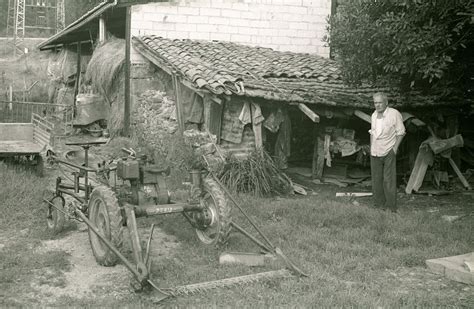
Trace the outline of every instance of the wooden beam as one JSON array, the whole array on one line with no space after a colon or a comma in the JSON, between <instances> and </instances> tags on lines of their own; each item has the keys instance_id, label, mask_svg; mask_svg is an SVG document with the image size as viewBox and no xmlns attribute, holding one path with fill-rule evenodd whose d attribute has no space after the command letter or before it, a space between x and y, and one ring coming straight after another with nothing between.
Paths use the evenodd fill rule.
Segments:
<instances>
[{"instance_id":1,"label":"wooden beam","mask_svg":"<svg viewBox=\"0 0 474 309\"><path fill-rule=\"evenodd\" d=\"M426 124L421 120L417 118L413 115L409 113L405 112L401 112L402 117L403 121L404 122L410 119L413 124L419 127L420 126L425 126Z\"/></svg>"},{"instance_id":2,"label":"wooden beam","mask_svg":"<svg viewBox=\"0 0 474 309\"><path fill-rule=\"evenodd\" d=\"M77 67L76 74L76 80L74 90L73 109L73 116L76 116L76 101L79 90L81 74L81 43L80 43L78 44L77 45L77 64L76 62Z\"/></svg>"},{"instance_id":3,"label":"wooden beam","mask_svg":"<svg viewBox=\"0 0 474 309\"><path fill-rule=\"evenodd\" d=\"M192 83L187 80L183 79L181 79L181 84L188 88L190 90L194 92L201 97L204 98L205 95L211 92L202 89L198 89L193 86Z\"/></svg>"},{"instance_id":4,"label":"wooden beam","mask_svg":"<svg viewBox=\"0 0 474 309\"><path fill-rule=\"evenodd\" d=\"M323 172L324 168L324 141L321 137L317 137L316 141L315 142L313 153L312 168L312 175L313 179L321 179L322 177Z\"/></svg>"},{"instance_id":5,"label":"wooden beam","mask_svg":"<svg viewBox=\"0 0 474 309\"><path fill-rule=\"evenodd\" d=\"M450 157L449 156L448 160L451 166L462 183L465 188L469 190L471 190L472 189L470 185L467 181L464 176L459 169L452 158Z\"/></svg>"},{"instance_id":6,"label":"wooden beam","mask_svg":"<svg viewBox=\"0 0 474 309\"><path fill-rule=\"evenodd\" d=\"M125 31L125 58L124 73L125 77L124 84L124 114L123 135L127 137L129 136L130 118L130 102L131 98L130 93L130 80L131 76L130 69L130 60L131 38L131 8L126 6Z\"/></svg>"},{"instance_id":7,"label":"wooden beam","mask_svg":"<svg viewBox=\"0 0 474 309\"><path fill-rule=\"evenodd\" d=\"M179 79L175 73L172 77L173 79L175 94L176 118L177 117L179 128L180 133L184 133L184 126L183 111L181 99L181 92Z\"/></svg>"},{"instance_id":8,"label":"wooden beam","mask_svg":"<svg viewBox=\"0 0 474 309\"><path fill-rule=\"evenodd\" d=\"M371 116L359 110L355 110L354 112L354 116L355 115L361 119L369 123L371 123Z\"/></svg>"},{"instance_id":9,"label":"wooden beam","mask_svg":"<svg viewBox=\"0 0 474 309\"><path fill-rule=\"evenodd\" d=\"M415 161L415 163L409 178L405 191L407 194L411 194L413 190L417 191L421 186L427 170L428 166L433 165L434 155L430 148L425 145L419 148L419 151Z\"/></svg>"},{"instance_id":10,"label":"wooden beam","mask_svg":"<svg viewBox=\"0 0 474 309\"><path fill-rule=\"evenodd\" d=\"M299 103L298 106L298 108L310 118L313 122L318 123L319 123L320 119L320 118L317 114L304 104L303 103Z\"/></svg>"}]
</instances>

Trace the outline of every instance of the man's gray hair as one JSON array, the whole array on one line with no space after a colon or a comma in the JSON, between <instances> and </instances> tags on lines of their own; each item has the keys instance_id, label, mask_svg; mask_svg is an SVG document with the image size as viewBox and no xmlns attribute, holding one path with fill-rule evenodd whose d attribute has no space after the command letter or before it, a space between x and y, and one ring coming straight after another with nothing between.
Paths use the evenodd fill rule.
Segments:
<instances>
[{"instance_id":1,"label":"man's gray hair","mask_svg":"<svg viewBox=\"0 0 474 309\"><path fill-rule=\"evenodd\" d=\"M386 103L388 103L388 97L386 93L382 92L377 92L373 94L373 99L375 99L377 97L382 98L382 100Z\"/></svg>"}]
</instances>

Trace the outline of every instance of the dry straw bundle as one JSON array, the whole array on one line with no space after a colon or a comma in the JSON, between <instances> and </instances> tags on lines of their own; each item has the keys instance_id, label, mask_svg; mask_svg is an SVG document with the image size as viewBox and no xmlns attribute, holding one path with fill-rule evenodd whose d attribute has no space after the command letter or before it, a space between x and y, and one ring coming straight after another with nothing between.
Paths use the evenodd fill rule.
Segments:
<instances>
[{"instance_id":1,"label":"dry straw bundle","mask_svg":"<svg viewBox=\"0 0 474 309\"><path fill-rule=\"evenodd\" d=\"M123 91L124 75L123 68L125 60L125 43L124 39L112 38L97 46L88 65L84 80L85 84L89 86L93 93L99 93L103 95L105 100L111 105L111 112L108 119L108 125L111 135L116 135L122 130L123 114L123 108L124 102L123 97L124 89Z\"/></svg>"},{"instance_id":2,"label":"dry straw bundle","mask_svg":"<svg viewBox=\"0 0 474 309\"><path fill-rule=\"evenodd\" d=\"M255 150L244 160L239 160L231 157L224 171L220 177L221 181L229 188L237 192L243 192L252 194L256 196L287 195L292 191L292 187L290 179L281 171L277 168L273 160L268 153L262 150Z\"/></svg>"}]
</instances>

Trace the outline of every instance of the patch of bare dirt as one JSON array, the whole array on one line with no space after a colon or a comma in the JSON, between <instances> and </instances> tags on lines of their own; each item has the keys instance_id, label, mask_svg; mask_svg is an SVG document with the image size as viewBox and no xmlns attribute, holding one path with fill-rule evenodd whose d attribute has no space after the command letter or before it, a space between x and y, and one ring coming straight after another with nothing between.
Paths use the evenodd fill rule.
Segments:
<instances>
[{"instance_id":1,"label":"patch of bare dirt","mask_svg":"<svg viewBox=\"0 0 474 309\"><path fill-rule=\"evenodd\" d=\"M113 267L104 267L97 264L91 250L86 226L80 226L78 231L73 231L58 239L43 241L41 245L36 249L36 253L45 253L49 251L63 251L68 254L71 266L69 271L60 274L52 267L43 268L35 270L34 278L31 282L32 294L44 305L53 305L62 297L75 299L100 298L112 298L118 301L134 294L130 284L133 279L131 274L125 266L120 264ZM153 234L151 256L155 260L171 256L173 249L179 245L172 236L166 235L156 227ZM124 252L130 251L129 234L124 232ZM141 239L145 240L149 231L140 228Z\"/></svg>"}]
</instances>

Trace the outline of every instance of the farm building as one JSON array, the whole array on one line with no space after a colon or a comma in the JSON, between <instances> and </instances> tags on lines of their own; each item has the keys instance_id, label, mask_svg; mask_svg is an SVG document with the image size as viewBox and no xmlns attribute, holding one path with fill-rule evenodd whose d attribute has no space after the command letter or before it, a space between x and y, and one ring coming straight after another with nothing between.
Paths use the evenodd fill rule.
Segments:
<instances>
[{"instance_id":1,"label":"farm building","mask_svg":"<svg viewBox=\"0 0 474 309\"><path fill-rule=\"evenodd\" d=\"M377 91L389 92L391 105L402 111L408 133L402 145L399 168L402 174L411 171L415 164L419 146L429 135L428 124L440 138L451 138L460 132L460 108L465 102L453 100L449 101L416 93L402 95L390 89L375 89L367 85L354 88L344 83L337 63L329 58L329 50L322 42L326 25L325 19L334 7L334 1L326 0L297 2L249 0L192 0L167 2L153 1L104 1L63 30L40 45L41 50L54 49L77 56L75 62L70 62L74 72L70 86L72 98L91 93L110 109L108 123L109 129L129 134L129 127L140 128L146 134L152 134L154 126L167 126L169 133L179 134L191 128L212 134L221 150L243 159L254 149L262 147L272 155L280 169L290 168L313 178L334 177L350 182L367 178L370 114L373 109L372 94ZM458 151L455 160L459 166L463 154ZM468 153L464 153L464 161L471 164Z\"/></svg>"}]
</instances>

